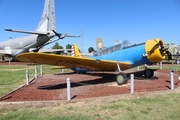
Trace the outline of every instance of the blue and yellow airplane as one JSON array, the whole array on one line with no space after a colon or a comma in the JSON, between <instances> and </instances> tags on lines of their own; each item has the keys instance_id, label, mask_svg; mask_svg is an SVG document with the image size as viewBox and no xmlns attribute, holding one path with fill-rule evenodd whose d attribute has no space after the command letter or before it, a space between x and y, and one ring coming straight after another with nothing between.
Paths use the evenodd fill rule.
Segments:
<instances>
[{"instance_id":1,"label":"blue and yellow airplane","mask_svg":"<svg viewBox=\"0 0 180 120\"><path fill-rule=\"evenodd\" d=\"M159 38L156 39L152 39L142 43L132 44L125 40L120 43L115 45L111 47L106 47L106 48L95 51L93 55L88 57L81 57L81 56L76 45L75 46L75 56L57 55L53 54L39 53L24 53L17 56L16 59L20 61L35 63L46 64L60 66L65 66L74 70L83 70L88 71L86 70L95 71L114 71L114 72L118 70L119 73L117 74L116 79L117 83L120 85L127 83L128 79L126 74L121 71L125 70L138 66L145 64L150 65L153 63L159 62L164 59L166 58L166 54L168 53L168 49L164 45L164 41ZM145 78L149 78L153 77L154 73L152 69L146 69L144 72Z\"/></svg>"}]
</instances>

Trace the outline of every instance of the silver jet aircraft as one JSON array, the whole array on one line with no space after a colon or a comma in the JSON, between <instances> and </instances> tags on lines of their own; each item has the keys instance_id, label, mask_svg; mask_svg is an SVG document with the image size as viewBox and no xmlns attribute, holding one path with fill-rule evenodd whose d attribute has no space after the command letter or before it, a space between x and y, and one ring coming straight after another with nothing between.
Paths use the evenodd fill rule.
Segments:
<instances>
[{"instance_id":1,"label":"silver jet aircraft","mask_svg":"<svg viewBox=\"0 0 180 120\"><path fill-rule=\"evenodd\" d=\"M4 56L12 57L14 58L19 54L26 52L32 52L32 51L36 52L41 48L44 46L63 38L68 37L81 37L79 36L72 36L67 34L61 34L56 32L56 26L55 13L54 0L45 0L44 8L41 19L38 26L35 31L18 30L8 29L4 29L7 31L24 33L31 34L30 36L23 37L14 39L10 39L3 42L0 42L0 57L1 55L3 60L4 58ZM58 38L54 40L51 39L56 36L57 36L58 36Z\"/></svg>"}]
</instances>

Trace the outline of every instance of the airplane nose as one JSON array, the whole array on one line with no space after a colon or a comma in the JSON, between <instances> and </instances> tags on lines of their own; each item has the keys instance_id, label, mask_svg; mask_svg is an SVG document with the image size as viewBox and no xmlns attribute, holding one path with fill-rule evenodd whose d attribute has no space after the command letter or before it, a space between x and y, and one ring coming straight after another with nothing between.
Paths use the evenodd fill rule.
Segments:
<instances>
[{"instance_id":1,"label":"airplane nose","mask_svg":"<svg viewBox=\"0 0 180 120\"><path fill-rule=\"evenodd\" d=\"M154 62L158 62L164 60L166 58L165 54L166 56L166 51L164 50L165 46L164 48L164 42L159 38L155 39L147 40L145 44L145 49L147 56L148 60L152 63Z\"/></svg>"}]
</instances>

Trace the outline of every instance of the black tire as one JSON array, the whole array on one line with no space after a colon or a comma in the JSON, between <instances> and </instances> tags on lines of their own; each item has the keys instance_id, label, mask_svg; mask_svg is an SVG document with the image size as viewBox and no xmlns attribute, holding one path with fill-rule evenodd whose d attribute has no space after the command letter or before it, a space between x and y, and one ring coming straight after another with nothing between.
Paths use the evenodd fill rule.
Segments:
<instances>
[{"instance_id":1,"label":"black tire","mask_svg":"<svg viewBox=\"0 0 180 120\"><path fill-rule=\"evenodd\" d=\"M152 78L154 75L154 71L153 70L148 68L149 69L145 69L144 72L145 79L146 78Z\"/></svg>"},{"instance_id":2,"label":"black tire","mask_svg":"<svg viewBox=\"0 0 180 120\"><path fill-rule=\"evenodd\" d=\"M127 75L123 73L118 73L116 76L116 81L118 85L126 84L128 80Z\"/></svg>"}]
</instances>

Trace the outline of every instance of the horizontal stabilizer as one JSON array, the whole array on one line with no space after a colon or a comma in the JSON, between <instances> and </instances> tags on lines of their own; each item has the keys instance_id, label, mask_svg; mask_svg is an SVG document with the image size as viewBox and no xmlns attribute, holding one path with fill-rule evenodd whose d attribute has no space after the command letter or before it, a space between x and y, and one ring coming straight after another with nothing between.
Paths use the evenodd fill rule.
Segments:
<instances>
[{"instance_id":1,"label":"horizontal stabilizer","mask_svg":"<svg viewBox=\"0 0 180 120\"><path fill-rule=\"evenodd\" d=\"M55 35L59 37L59 39L62 39L66 37L76 37L76 38L81 36L68 35L70 34L68 33L64 34L58 33L54 30L52 30L55 34Z\"/></svg>"},{"instance_id":2,"label":"horizontal stabilizer","mask_svg":"<svg viewBox=\"0 0 180 120\"><path fill-rule=\"evenodd\" d=\"M30 31L20 30L6 29L5 30L5 31L16 32L23 33L32 34L43 35L47 35L47 32L34 31Z\"/></svg>"},{"instance_id":3,"label":"horizontal stabilizer","mask_svg":"<svg viewBox=\"0 0 180 120\"><path fill-rule=\"evenodd\" d=\"M79 37L81 36L76 36L70 35L66 35L66 37Z\"/></svg>"}]
</instances>

